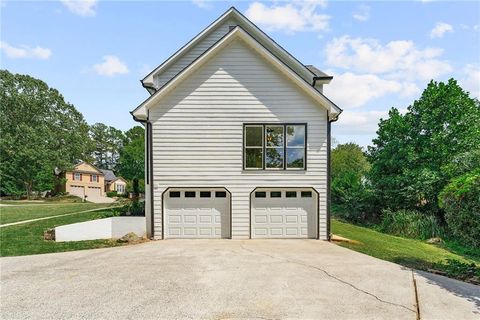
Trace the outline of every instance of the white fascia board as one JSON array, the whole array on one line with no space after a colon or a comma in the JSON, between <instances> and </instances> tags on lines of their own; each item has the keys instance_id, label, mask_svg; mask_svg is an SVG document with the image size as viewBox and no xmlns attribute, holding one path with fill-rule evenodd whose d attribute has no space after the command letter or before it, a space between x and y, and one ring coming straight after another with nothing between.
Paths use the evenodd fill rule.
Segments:
<instances>
[{"instance_id":1,"label":"white fascia board","mask_svg":"<svg viewBox=\"0 0 480 320\"><path fill-rule=\"evenodd\" d=\"M335 119L341 111L338 107L291 69L264 47L255 39L241 28L237 27L224 37L186 68L179 73L176 77L172 79L159 90L145 101L132 112L135 117L146 116L148 109L159 102L161 98L177 86L177 84L186 78L201 66L230 42L237 38L241 38L267 60L294 82L322 106L328 110L330 119Z\"/></svg>"}]
</instances>

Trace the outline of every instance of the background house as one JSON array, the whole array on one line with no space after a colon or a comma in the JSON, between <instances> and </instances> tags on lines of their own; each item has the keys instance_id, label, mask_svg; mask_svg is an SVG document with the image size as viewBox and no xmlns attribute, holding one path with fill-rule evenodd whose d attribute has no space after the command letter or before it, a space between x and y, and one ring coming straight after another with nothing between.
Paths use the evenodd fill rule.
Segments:
<instances>
[{"instance_id":1,"label":"background house","mask_svg":"<svg viewBox=\"0 0 480 320\"><path fill-rule=\"evenodd\" d=\"M63 192L83 198L87 195L87 198L104 197L105 195L104 187L105 183L104 175L102 171L89 163L81 162L74 167L73 170L68 170L60 173L60 178L64 178L64 182L57 189L58 191Z\"/></svg>"},{"instance_id":2,"label":"background house","mask_svg":"<svg viewBox=\"0 0 480 320\"><path fill-rule=\"evenodd\" d=\"M104 175L105 181L105 189L104 187L105 192L111 192L115 191L119 194L123 194L127 192L126 191L127 181L121 177L117 177L112 170L101 169L101 171Z\"/></svg>"}]
</instances>

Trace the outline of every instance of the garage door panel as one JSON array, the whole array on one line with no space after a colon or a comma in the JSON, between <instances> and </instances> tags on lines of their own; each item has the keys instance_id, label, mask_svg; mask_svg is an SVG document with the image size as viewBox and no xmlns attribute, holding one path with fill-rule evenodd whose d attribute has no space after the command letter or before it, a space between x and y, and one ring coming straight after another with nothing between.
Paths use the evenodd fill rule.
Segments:
<instances>
[{"instance_id":1,"label":"garage door panel","mask_svg":"<svg viewBox=\"0 0 480 320\"><path fill-rule=\"evenodd\" d=\"M230 238L230 196L227 192L227 197L219 198L215 198L215 191L224 191L212 189L209 197L200 198L200 190L190 189L176 189L164 194L164 212L166 224L165 227L165 238ZM195 191L195 197L185 197L185 191ZM170 197L170 192L175 193L175 197Z\"/></svg>"},{"instance_id":2,"label":"garage door panel","mask_svg":"<svg viewBox=\"0 0 480 320\"><path fill-rule=\"evenodd\" d=\"M286 197L286 191L295 191L291 189L282 189L284 190L274 189L270 190L268 189L256 189L260 192L266 192L266 197L255 198L255 192L252 193L251 200L251 234L253 238L317 238L318 215L317 208L318 197L311 189L297 190L296 197ZM271 191L281 191L281 197L270 197ZM301 197L301 191L310 191L313 197Z\"/></svg>"},{"instance_id":3,"label":"garage door panel","mask_svg":"<svg viewBox=\"0 0 480 320\"><path fill-rule=\"evenodd\" d=\"M169 215L168 220L169 223L181 223L181 215Z\"/></svg>"},{"instance_id":4,"label":"garage door panel","mask_svg":"<svg viewBox=\"0 0 480 320\"><path fill-rule=\"evenodd\" d=\"M82 198L84 197L84 187L82 186L70 186L70 191L69 193L71 194L79 197Z\"/></svg>"},{"instance_id":5,"label":"garage door panel","mask_svg":"<svg viewBox=\"0 0 480 320\"><path fill-rule=\"evenodd\" d=\"M283 223L283 216L279 215L271 215L270 218L270 222L275 224L276 223Z\"/></svg>"}]
</instances>

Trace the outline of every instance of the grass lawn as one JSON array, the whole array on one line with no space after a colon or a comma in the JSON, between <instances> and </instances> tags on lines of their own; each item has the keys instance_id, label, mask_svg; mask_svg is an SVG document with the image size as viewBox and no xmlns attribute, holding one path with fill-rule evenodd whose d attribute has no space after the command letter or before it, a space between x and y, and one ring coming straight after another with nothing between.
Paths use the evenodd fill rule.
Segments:
<instances>
[{"instance_id":1,"label":"grass lawn","mask_svg":"<svg viewBox=\"0 0 480 320\"><path fill-rule=\"evenodd\" d=\"M54 218L46 220L5 227L0 229L0 256L12 256L38 254L68 251L98 248L118 246L122 244L112 240L100 240L69 242L63 242L47 241L42 238L45 230L58 226L68 224L109 217L114 215L114 210L108 210L104 211L92 212L87 213Z\"/></svg>"},{"instance_id":2,"label":"grass lawn","mask_svg":"<svg viewBox=\"0 0 480 320\"><path fill-rule=\"evenodd\" d=\"M449 250L445 247L431 245L419 240L409 239L390 235L378 232L371 229L342 222L336 220L332 220L332 233L339 236L360 242L358 244L343 242L339 242L340 245L359 252L385 260L397 263L408 267L425 270L431 268L434 263L445 263L447 259L452 259L467 263L474 263L480 266L480 255L472 255L458 254Z\"/></svg>"},{"instance_id":3,"label":"grass lawn","mask_svg":"<svg viewBox=\"0 0 480 320\"><path fill-rule=\"evenodd\" d=\"M86 210L116 206L116 203L108 204L86 203L80 203L47 202L39 204L40 203L15 206L0 206L0 224L4 224L27 220L46 217L78 212ZM10 201L9 204L13 204Z\"/></svg>"}]
</instances>

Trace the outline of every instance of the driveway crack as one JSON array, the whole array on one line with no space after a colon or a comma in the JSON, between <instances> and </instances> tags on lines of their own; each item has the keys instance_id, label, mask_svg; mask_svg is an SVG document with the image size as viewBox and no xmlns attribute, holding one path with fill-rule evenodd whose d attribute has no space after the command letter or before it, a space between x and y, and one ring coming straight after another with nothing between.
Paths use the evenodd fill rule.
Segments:
<instances>
[{"instance_id":1,"label":"driveway crack","mask_svg":"<svg viewBox=\"0 0 480 320\"><path fill-rule=\"evenodd\" d=\"M265 253L257 252L253 250L246 248L244 242L241 243L241 248L246 251L250 252L254 254L265 256L282 261L303 266L304 267L310 268L315 270L320 271L329 277L352 288L357 291L370 296L374 298L378 301L386 304L405 309L416 314L416 310L407 307L403 305L388 301L382 299L372 293L357 287L353 284L347 281L335 276L331 274L327 271L319 267L298 261L291 260L282 258L269 254Z\"/></svg>"}]
</instances>

